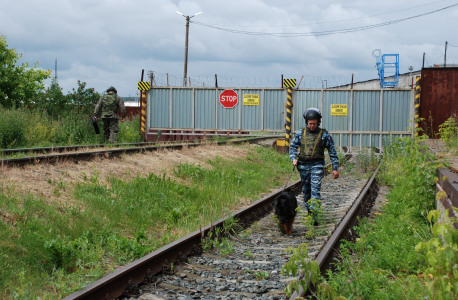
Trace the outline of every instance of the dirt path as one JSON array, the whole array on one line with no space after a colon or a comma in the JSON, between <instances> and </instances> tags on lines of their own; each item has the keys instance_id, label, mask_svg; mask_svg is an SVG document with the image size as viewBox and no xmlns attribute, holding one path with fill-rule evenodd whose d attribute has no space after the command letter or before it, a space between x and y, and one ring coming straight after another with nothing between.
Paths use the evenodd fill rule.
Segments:
<instances>
[{"instance_id":1,"label":"dirt path","mask_svg":"<svg viewBox=\"0 0 458 300\"><path fill-rule=\"evenodd\" d=\"M151 174L165 175L174 179L173 168L181 163L197 164L209 168L208 160L214 159L218 156L233 160L246 157L251 149L255 149L256 145L234 146L223 145L225 146L207 145L204 146L172 151L166 150L128 155L110 159L100 158L90 161L81 161L77 164L69 161L53 165L48 164L28 165L24 167L0 167L0 186L3 190L7 190L24 195L30 192L33 196L43 196L47 201L71 203L73 188L78 182L82 182L96 176L98 177L99 182L106 183L108 178L114 176L124 179L128 179Z\"/></svg>"}]
</instances>

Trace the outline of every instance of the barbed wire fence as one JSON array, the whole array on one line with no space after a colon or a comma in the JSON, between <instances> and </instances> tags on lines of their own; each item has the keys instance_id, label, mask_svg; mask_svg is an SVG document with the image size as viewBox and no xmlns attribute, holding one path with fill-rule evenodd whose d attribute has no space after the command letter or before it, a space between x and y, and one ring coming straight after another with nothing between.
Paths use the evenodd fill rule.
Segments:
<instances>
[{"instance_id":1,"label":"barbed wire fence","mask_svg":"<svg viewBox=\"0 0 458 300\"><path fill-rule=\"evenodd\" d=\"M214 76L191 76L186 79L186 87L200 87L251 88L282 88L282 76L250 76L246 77L236 76L225 76L215 74ZM344 76L324 76L304 75L297 79L298 88L303 89L341 88L347 88L352 82L356 83L371 80L379 80L373 76L356 76L352 75ZM153 82L152 86L161 87L184 87L183 76L179 76L166 73L154 73Z\"/></svg>"},{"instance_id":2,"label":"barbed wire fence","mask_svg":"<svg viewBox=\"0 0 458 300\"><path fill-rule=\"evenodd\" d=\"M443 67L444 63L445 53L425 53L424 66L425 67ZM452 52L447 51L446 57L446 61L445 62L447 67L458 67L458 53L454 51ZM422 65L423 61L419 64Z\"/></svg>"}]
</instances>

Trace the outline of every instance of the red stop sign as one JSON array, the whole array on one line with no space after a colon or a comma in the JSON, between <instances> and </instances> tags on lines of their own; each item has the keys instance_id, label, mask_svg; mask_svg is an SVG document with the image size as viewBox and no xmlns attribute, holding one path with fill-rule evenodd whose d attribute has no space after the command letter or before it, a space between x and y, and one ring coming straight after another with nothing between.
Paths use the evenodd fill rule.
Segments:
<instances>
[{"instance_id":1,"label":"red stop sign","mask_svg":"<svg viewBox=\"0 0 458 300\"><path fill-rule=\"evenodd\" d=\"M222 106L226 108L233 108L238 102L238 96L236 92L232 90L224 90L220 95L219 100Z\"/></svg>"}]
</instances>

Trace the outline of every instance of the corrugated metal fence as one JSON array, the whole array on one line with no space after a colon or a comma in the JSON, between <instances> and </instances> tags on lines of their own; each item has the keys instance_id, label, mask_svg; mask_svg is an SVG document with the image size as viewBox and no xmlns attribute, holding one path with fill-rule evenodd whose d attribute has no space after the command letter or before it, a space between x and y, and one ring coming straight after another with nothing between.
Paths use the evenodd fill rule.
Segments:
<instances>
[{"instance_id":1,"label":"corrugated metal fence","mask_svg":"<svg viewBox=\"0 0 458 300\"><path fill-rule=\"evenodd\" d=\"M273 133L284 134L286 90L282 89L248 89L233 89L239 96L238 104L233 108L224 108L219 101L219 96L225 89L207 88L191 88L170 87L166 88L153 88L147 94L147 132L155 135L159 131L174 130L175 134L181 130L185 134L194 135L198 132L212 132L223 134L238 135L242 132L250 133L257 132L264 134ZM410 126L409 121L413 113L413 90L338 90L323 89L319 90L293 90L293 111L292 128L293 132L305 125L301 114L308 108L315 107L322 111L323 117L322 127L330 131L336 144L342 146L381 146L383 137L389 134L399 136L412 134L406 128ZM331 104L346 104L349 112L344 116L331 116ZM243 105L243 94L259 94L259 105Z\"/></svg>"}]
</instances>

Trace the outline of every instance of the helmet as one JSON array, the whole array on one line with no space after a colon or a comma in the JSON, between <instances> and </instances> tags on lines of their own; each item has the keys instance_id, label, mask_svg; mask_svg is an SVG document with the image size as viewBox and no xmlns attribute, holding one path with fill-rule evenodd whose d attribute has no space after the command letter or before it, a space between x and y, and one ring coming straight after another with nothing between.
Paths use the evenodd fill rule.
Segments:
<instances>
[{"instance_id":1,"label":"helmet","mask_svg":"<svg viewBox=\"0 0 458 300\"><path fill-rule=\"evenodd\" d=\"M114 91L114 93L117 93L117 91L115 87L112 86L110 87L106 90L107 93L111 91Z\"/></svg>"},{"instance_id":2,"label":"helmet","mask_svg":"<svg viewBox=\"0 0 458 300\"><path fill-rule=\"evenodd\" d=\"M312 120L317 119L319 124L321 121L322 116L320 111L316 108L309 108L303 113L303 117L307 123L307 120Z\"/></svg>"}]
</instances>

